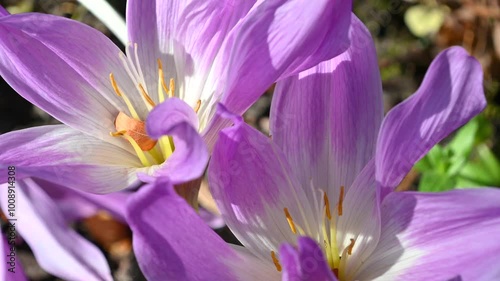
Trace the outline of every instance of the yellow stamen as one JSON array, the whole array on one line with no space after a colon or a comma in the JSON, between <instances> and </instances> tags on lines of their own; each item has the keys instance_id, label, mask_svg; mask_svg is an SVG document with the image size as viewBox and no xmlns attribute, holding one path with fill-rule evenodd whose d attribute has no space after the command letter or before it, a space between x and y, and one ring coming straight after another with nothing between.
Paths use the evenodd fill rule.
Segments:
<instances>
[{"instance_id":1,"label":"yellow stamen","mask_svg":"<svg viewBox=\"0 0 500 281\"><path fill-rule=\"evenodd\" d=\"M164 101L165 99L164 93L168 93L169 92L164 79L164 75L161 60L159 59L157 59L158 68L159 72L158 89L159 97L159 101L160 103Z\"/></svg>"},{"instance_id":2,"label":"yellow stamen","mask_svg":"<svg viewBox=\"0 0 500 281\"><path fill-rule=\"evenodd\" d=\"M271 257L275 266L277 271L280 272L281 272L282 268L280 263L279 262L278 257L277 259L276 255L274 251L271 251Z\"/></svg>"},{"instance_id":3,"label":"yellow stamen","mask_svg":"<svg viewBox=\"0 0 500 281\"><path fill-rule=\"evenodd\" d=\"M153 107L155 106L155 104L153 100L151 98L146 92L143 87L142 84L139 83L138 86L142 95L147 102Z\"/></svg>"},{"instance_id":4,"label":"yellow stamen","mask_svg":"<svg viewBox=\"0 0 500 281\"><path fill-rule=\"evenodd\" d=\"M175 83L173 78L171 78L170 81L168 94L170 98L174 96L175 88Z\"/></svg>"},{"instance_id":5,"label":"yellow stamen","mask_svg":"<svg viewBox=\"0 0 500 281\"><path fill-rule=\"evenodd\" d=\"M167 136L164 136L159 139L159 141L160 147L164 155L165 159L167 159L173 152L174 151L173 140L171 137Z\"/></svg>"},{"instance_id":6,"label":"yellow stamen","mask_svg":"<svg viewBox=\"0 0 500 281\"><path fill-rule=\"evenodd\" d=\"M110 132L110 135L114 137L121 136L125 137L130 143L132 145L142 164L147 167L151 166L151 164L147 157L136 142L135 141L134 139L124 133L126 133L126 131L119 131L117 132Z\"/></svg>"},{"instance_id":7,"label":"yellow stamen","mask_svg":"<svg viewBox=\"0 0 500 281\"><path fill-rule=\"evenodd\" d=\"M350 239L350 244L347 248L347 252L349 256L350 254L351 256L353 248L355 244L355 239L350 238L352 239Z\"/></svg>"},{"instance_id":8,"label":"yellow stamen","mask_svg":"<svg viewBox=\"0 0 500 281\"><path fill-rule=\"evenodd\" d=\"M127 96L122 92L120 90L114 77L113 73L110 73L109 78L110 76L111 83L114 90L116 94L124 100L133 118L140 120L140 119L132 104Z\"/></svg>"},{"instance_id":9,"label":"yellow stamen","mask_svg":"<svg viewBox=\"0 0 500 281\"><path fill-rule=\"evenodd\" d=\"M201 106L201 100L198 100L196 104L194 109L195 113L199 113L198 112Z\"/></svg>"},{"instance_id":10,"label":"yellow stamen","mask_svg":"<svg viewBox=\"0 0 500 281\"><path fill-rule=\"evenodd\" d=\"M332 218L330 210L330 206L328 197L326 192L324 192L324 200L326 216L329 219L327 220L331 220Z\"/></svg>"},{"instance_id":11,"label":"yellow stamen","mask_svg":"<svg viewBox=\"0 0 500 281\"><path fill-rule=\"evenodd\" d=\"M340 188L340 192L339 199L337 207L338 207L338 215L341 216L343 212L343 207L344 191L344 186L341 186Z\"/></svg>"},{"instance_id":12,"label":"yellow stamen","mask_svg":"<svg viewBox=\"0 0 500 281\"><path fill-rule=\"evenodd\" d=\"M114 137L123 136L126 132L126 130L123 130L115 132L110 132L110 135Z\"/></svg>"},{"instance_id":13,"label":"yellow stamen","mask_svg":"<svg viewBox=\"0 0 500 281\"><path fill-rule=\"evenodd\" d=\"M287 208L284 208L285 215L291 230L293 233L294 234L298 233L297 232L294 222Z\"/></svg>"}]
</instances>

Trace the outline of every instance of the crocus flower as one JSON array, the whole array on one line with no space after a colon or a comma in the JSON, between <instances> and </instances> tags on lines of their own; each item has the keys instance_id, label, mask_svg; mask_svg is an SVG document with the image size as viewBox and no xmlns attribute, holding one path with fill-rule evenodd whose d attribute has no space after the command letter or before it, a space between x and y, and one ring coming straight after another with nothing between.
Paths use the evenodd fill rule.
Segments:
<instances>
[{"instance_id":1,"label":"crocus flower","mask_svg":"<svg viewBox=\"0 0 500 281\"><path fill-rule=\"evenodd\" d=\"M131 42L124 54L101 33L81 23L56 16L38 14L0 15L0 74L19 94L66 125L40 127L14 132L0 136L0 166L15 165L20 175L38 177L73 188L99 193L105 193L125 188L137 182L137 173L168 176L176 183L183 183L199 177L204 170L208 157L204 142L197 133L202 133L210 149L223 123L213 120L215 104L221 100L232 112L241 114L276 80L310 67L318 62L340 54L347 46L351 1L318 0L313 6L307 0L235 1L223 0L197 1L155 1L129 0L127 4L127 19L128 37ZM150 120L146 130L145 118Z\"/></svg>"},{"instance_id":2,"label":"crocus flower","mask_svg":"<svg viewBox=\"0 0 500 281\"><path fill-rule=\"evenodd\" d=\"M245 248L229 246L209 230L179 196L165 187L169 179L160 179L131 198L128 208L128 218L133 230L134 248L141 268L149 280L369 280L497 280L500 276L500 244L494 237L500 236L500 191L486 188L454 191L437 194L393 191L415 162L435 144L481 111L485 107L480 64L460 47L454 47L441 52L431 65L420 88L408 99L396 107L383 119L381 83L374 46L367 29L357 21L351 30L352 37L350 49L339 56L277 83L271 113L272 138L264 136L221 107L220 117L233 119L234 126L223 130L215 146L208 172L213 195L227 224Z\"/></svg>"},{"instance_id":3,"label":"crocus flower","mask_svg":"<svg viewBox=\"0 0 500 281\"><path fill-rule=\"evenodd\" d=\"M124 207L123 202L127 199L128 193L116 193L105 195L98 195L81 192L60 186L38 179L25 178L14 183L15 205L9 207L8 201L8 184L0 185L1 195L0 206L8 219L14 224L12 230L7 229L7 237L10 243L14 237L21 237L30 247L40 266L49 273L65 280L94 280L98 281L113 280L110 269L103 253L94 245L71 228L69 224L76 220L89 217L104 209L119 220L124 221ZM15 253L15 261L11 265L9 260L2 262L0 274L4 275L4 280L25 280L23 275L18 253ZM5 243L3 248L9 255L12 245ZM9 271L10 267L15 269L15 274ZM4 258L9 256L2 254Z\"/></svg>"}]
</instances>

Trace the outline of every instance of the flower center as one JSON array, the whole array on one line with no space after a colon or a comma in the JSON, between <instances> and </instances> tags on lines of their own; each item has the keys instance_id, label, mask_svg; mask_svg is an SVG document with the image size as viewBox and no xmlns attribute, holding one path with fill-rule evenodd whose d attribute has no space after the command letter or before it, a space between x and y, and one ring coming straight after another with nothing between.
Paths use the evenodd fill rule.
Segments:
<instances>
[{"instance_id":1,"label":"flower center","mask_svg":"<svg viewBox=\"0 0 500 281\"><path fill-rule=\"evenodd\" d=\"M127 107L129 114L123 112L119 112L115 120L115 124L116 132L110 132L111 136L125 138L132 146L137 156L144 167L161 164L167 160L175 149L172 137L168 136L164 136L156 141L150 138L147 134L144 120L141 120L133 104L129 98L119 86L112 73L109 74L110 82L116 94L122 98ZM127 48L127 57L120 53L120 58L127 73L132 81L136 86L137 93L140 95L149 113L156 105L145 87L145 80L140 65L139 58L137 54L137 44L133 44L133 52L129 51L132 48ZM161 60L157 58L157 67L158 78L157 91L159 103L165 101L166 95L169 99L175 96L175 86L174 79L170 79L168 87L164 78L164 73ZM193 111L197 112L202 104L199 99Z\"/></svg>"},{"instance_id":2,"label":"flower center","mask_svg":"<svg viewBox=\"0 0 500 281\"><path fill-rule=\"evenodd\" d=\"M328 264L332 271L339 280L345 280L346 275L345 271L347 259L352 253L355 243L355 239L350 239L350 244L341 251L339 251L337 240L337 220L343 213L344 192L345 192L344 186L341 185L339 197L336 207L336 212L332 213L332 209L330 207L330 201L326 192L323 192L323 209L319 235L315 235L311 233L306 233L303 228L296 223L289 212L288 208L284 208L285 217L292 233L296 235L313 237L317 237L318 243L324 245L323 250ZM282 267L274 251L271 251L271 257L277 271L281 272Z\"/></svg>"}]
</instances>

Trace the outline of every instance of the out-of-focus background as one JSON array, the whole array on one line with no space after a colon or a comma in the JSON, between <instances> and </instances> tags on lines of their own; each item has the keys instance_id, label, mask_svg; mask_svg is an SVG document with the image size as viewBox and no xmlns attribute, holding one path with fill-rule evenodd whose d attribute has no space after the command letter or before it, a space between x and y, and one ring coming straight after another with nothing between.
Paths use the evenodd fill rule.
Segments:
<instances>
[{"instance_id":1,"label":"out-of-focus background","mask_svg":"<svg viewBox=\"0 0 500 281\"><path fill-rule=\"evenodd\" d=\"M412 94L418 88L429 65L438 52L450 46L457 45L462 46L480 61L484 71L484 86L488 104L484 112L433 149L430 153L415 166L398 188L402 190L416 190L436 192L457 188L468 188L478 186L500 186L500 146L498 141L500 125L500 2L496 0L412 0L379 0L363 1L355 1L354 11L370 30L376 43L381 74L383 82L385 107L386 111ZM131 234L127 227L105 214L100 214L73 225L76 229L100 247L110 262L115 280L142 280L131 252ZM122 46L120 42L105 25L77 1L65 0L0 0L0 4L13 13L36 12L53 14L78 20L101 31L110 37L117 45ZM0 133L41 125L58 122L19 96L0 78ZM246 121L265 133L269 132L269 111L272 94L272 88L245 114ZM30 279L38 281L60 280L44 272L37 264L27 245L21 243L18 249L18 255ZM125 15L126 0L107 0L120 14ZM227 229L220 229L219 234L227 240L233 239Z\"/></svg>"}]
</instances>

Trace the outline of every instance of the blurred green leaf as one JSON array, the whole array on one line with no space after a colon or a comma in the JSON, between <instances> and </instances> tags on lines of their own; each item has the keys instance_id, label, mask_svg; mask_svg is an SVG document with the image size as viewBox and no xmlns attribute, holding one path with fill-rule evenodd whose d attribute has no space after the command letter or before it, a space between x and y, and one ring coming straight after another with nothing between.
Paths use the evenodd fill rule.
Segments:
<instances>
[{"instance_id":1,"label":"blurred green leaf","mask_svg":"<svg viewBox=\"0 0 500 281\"><path fill-rule=\"evenodd\" d=\"M482 144L477 147L478 158L476 162L471 162L467 163L460 172L457 182L458 187L488 186L500 186L500 162L487 146L484 144Z\"/></svg>"},{"instance_id":2,"label":"blurred green leaf","mask_svg":"<svg viewBox=\"0 0 500 281\"><path fill-rule=\"evenodd\" d=\"M470 154L473 148L479 127L479 120L475 118L468 123L459 130L447 146L452 152L453 156L460 157L468 157Z\"/></svg>"},{"instance_id":3,"label":"blurred green leaf","mask_svg":"<svg viewBox=\"0 0 500 281\"><path fill-rule=\"evenodd\" d=\"M427 155L416 164L415 167L418 170L422 172L430 171L434 171L446 172L447 161L446 160L447 154L444 149L444 148L439 145L436 145L429 151Z\"/></svg>"},{"instance_id":4,"label":"blurred green leaf","mask_svg":"<svg viewBox=\"0 0 500 281\"><path fill-rule=\"evenodd\" d=\"M490 175L492 182L500 183L500 162L493 153L489 147L488 148L485 144L481 144L483 145L478 146L477 150L478 152L480 162L485 169Z\"/></svg>"},{"instance_id":5,"label":"blurred green leaf","mask_svg":"<svg viewBox=\"0 0 500 281\"><path fill-rule=\"evenodd\" d=\"M438 172L429 171L423 174L420 179L419 186L419 191L426 192L437 192L449 190L455 188L455 181L451 178Z\"/></svg>"},{"instance_id":6,"label":"blurred green leaf","mask_svg":"<svg viewBox=\"0 0 500 281\"><path fill-rule=\"evenodd\" d=\"M485 143L492 136L492 125L482 114L472 120L460 129L446 146L441 145L437 145L431 149L427 155L414 166L422 173L419 186L419 190L424 191L441 191L456 188L461 188L481 186L500 186L500 161Z\"/></svg>"}]
</instances>

